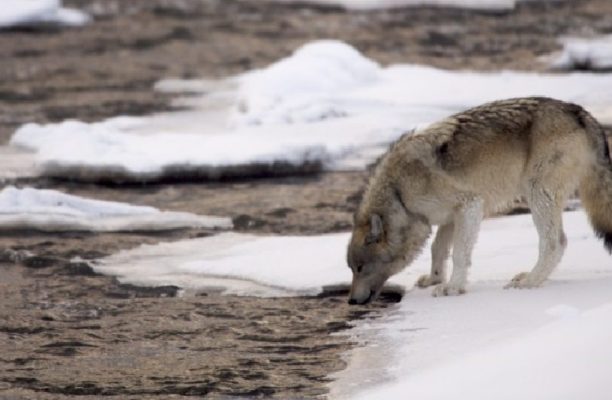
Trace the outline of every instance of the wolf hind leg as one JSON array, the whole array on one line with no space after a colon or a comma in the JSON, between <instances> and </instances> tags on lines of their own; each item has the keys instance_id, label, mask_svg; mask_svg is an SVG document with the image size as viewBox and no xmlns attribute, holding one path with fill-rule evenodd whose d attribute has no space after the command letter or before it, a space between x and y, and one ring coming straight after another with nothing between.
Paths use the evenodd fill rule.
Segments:
<instances>
[{"instance_id":1,"label":"wolf hind leg","mask_svg":"<svg viewBox=\"0 0 612 400\"><path fill-rule=\"evenodd\" d=\"M529 200L533 220L537 230L539 238L539 252L538 259L533 269L529 272L518 273L504 288L532 288L540 286L549 276L558 264L562 257L567 244L566 236L563 231L562 220L562 214L565 197L560 195L555 196L549 191L542 188L532 190Z\"/></svg>"},{"instance_id":2,"label":"wolf hind leg","mask_svg":"<svg viewBox=\"0 0 612 400\"><path fill-rule=\"evenodd\" d=\"M471 264L471 254L477 239L481 221L483 218L483 201L479 198L472 198L461 207L457 211L454 218L453 231L453 252L452 256L453 266L453 270L448 283L442 283L435 287L432 294L436 297L441 296L457 295L465 293L466 289L467 277L468 271Z\"/></svg>"},{"instance_id":3,"label":"wolf hind leg","mask_svg":"<svg viewBox=\"0 0 612 400\"><path fill-rule=\"evenodd\" d=\"M416 284L419 288L424 288L446 282L447 261L449 257L452 245L454 226L452 222L439 226L433 243L431 247L431 254L432 258L431 273L423 275L419 278Z\"/></svg>"}]
</instances>

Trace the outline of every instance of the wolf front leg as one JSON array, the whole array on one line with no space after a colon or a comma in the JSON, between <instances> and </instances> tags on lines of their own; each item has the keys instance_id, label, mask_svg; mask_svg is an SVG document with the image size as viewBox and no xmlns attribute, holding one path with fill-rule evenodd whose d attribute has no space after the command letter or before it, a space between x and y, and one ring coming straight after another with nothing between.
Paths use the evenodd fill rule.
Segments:
<instances>
[{"instance_id":1,"label":"wolf front leg","mask_svg":"<svg viewBox=\"0 0 612 400\"><path fill-rule=\"evenodd\" d=\"M467 281L468 270L471 264L471 254L477 239L481 221L483 218L483 201L478 198L472 198L461 206L455 213L453 227L453 270L450 279L447 283L442 283L435 287L433 292L433 296L442 296L457 295L465 293L465 288Z\"/></svg>"},{"instance_id":2,"label":"wolf front leg","mask_svg":"<svg viewBox=\"0 0 612 400\"><path fill-rule=\"evenodd\" d=\"M424 288L446 282L446 277L447 261L450 254L452 243L454 226L452 222L439 226L433 243L431 247L431 254L432 258L431 273L423 275L419 278L416 284L419 288Z\"/></svg>"}]
</instances>

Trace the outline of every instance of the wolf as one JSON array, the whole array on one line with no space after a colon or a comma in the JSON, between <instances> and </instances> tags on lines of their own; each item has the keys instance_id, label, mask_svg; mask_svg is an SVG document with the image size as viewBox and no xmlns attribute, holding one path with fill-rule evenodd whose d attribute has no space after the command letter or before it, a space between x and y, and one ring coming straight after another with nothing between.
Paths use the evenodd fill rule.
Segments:
<instances>
[{"instance_id":1,"label":"wolf","mask_svg":"<svg viewBox=\"0 0 612 400\"><path fill-rule=\"evenodd\" d=\"M482 219L505 209L519 197L527 200L539 238L539 253L537 261L531 271L518 274L508 283L507 288L536 288L544 282L560 261L567 243L562 224L562 213L566 200L577 190L596 234L603 239L607 251L612 252L612 168L607 140L601 126L588 112L578 105L544 97L528 97L491 102L451 116L420 131L402 136L379 161L371 176L362 200L354 216L354 226L347 253L347 262L353 274L349 304L366 304L378 296L386 280L412 262L420 252L431 233L433 224L438 227L431 248L432 259L431 272L419 278L416 285L422 288L434 286L433 296L459 295L465 293L472 252ZM446 279L447 261L452 250L452 267L451 279Z\"/></svg>"}]
</instances>

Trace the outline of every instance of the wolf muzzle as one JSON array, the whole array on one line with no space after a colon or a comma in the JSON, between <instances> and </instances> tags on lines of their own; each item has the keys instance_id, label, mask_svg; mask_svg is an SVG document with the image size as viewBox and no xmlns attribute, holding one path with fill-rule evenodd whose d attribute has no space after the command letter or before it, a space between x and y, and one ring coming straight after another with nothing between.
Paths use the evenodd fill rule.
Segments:
<instances>
[{"instance_id":1,"label":"wolf muzzle","mask_svg":"<svg viewBox=\"0 0 612 400\"><path fill-rule=\"evenodd\" d=\"M354 298L350 295L349 294L348 304L351 305L358 305L356 304L364 305L369 303L372 301L376 298L376 292L372 290L370 290L370 292L368 296L365 300L361 301L357 300L359 299Z\"/></svg>"}]
</instances>

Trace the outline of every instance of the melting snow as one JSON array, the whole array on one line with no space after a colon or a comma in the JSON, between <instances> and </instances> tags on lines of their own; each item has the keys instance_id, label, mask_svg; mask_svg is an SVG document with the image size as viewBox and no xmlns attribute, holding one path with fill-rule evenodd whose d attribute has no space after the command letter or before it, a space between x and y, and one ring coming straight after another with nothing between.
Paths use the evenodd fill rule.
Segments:
<instances>
[{"instance_id":1,"label":"melting snow","mask_svg":"<svg viewBox=\"0 0 612 400\"><path fill-rule=\"evenodd\" d=\"M72 121L46 125L28 124L18 129L11 140L11 145L35 151L40 169L47 175L87 180L144 181L185 177L216 179L223 177L316 171L322 167L329 169L361 169L382 153L387 145L402 134L464 109L497 99L534 95L553 97L582 104L603 122L612 122L612 80L600 74L579 73L567 74L542 74L506 71L490 73L442 70L419 65L395 65L383 67L368 59L347 44L335 41L320 41L305 45L290 56L264 69L213 84L205 81L194 81L194 90L205 90L204 95L185 101L194 109L139 118L119 117L96 123ZM189 85L175 80L157 85L164 90L185 90Z\"/></svg>"},{"instance_id":2,"label":"melting snow","mask_svg":"<svg viewBox=\"0 0 612 400\"><path fill-rule=\"evenodd\" d=\"M230 218L204 216L181 212L161 211L152 207L131 205L124 203L88 199L66 194L53 190L45 190L29 188L20 189L10 186L0 191L0 230L15 229L32 229L44 231L64 231L68 230L106 232L111 231L141 231L148 230L153 231L193 227L198 228L231 228L232 224Z\"/></svg>"},{"instance_id":3,"label":"melting snow","mask_svg":"<svg viewBox=\"0 0 612 400\"><path fill-rule=\"evenodd\" d=\"M360 321L352 332L354 339L366 345L347 353L348 368L337 374L331 388L331 398L390 398L411 397L427 399L443 399L456 396L474 399L500 398L574 399L583 394L590 399L604 399L608 394L608 377L612 362L609 340L612 334L612 270L610 256L595 237L583 212L565 212L564 221L569 246L560 265L549 281L540 288L531 290L503 290L502 286L517 273L530 269L537 258L537 235L529 214L488 220L484 222L474 254L468 294L459 297L433 298L430 290L411 289L401 303L389 309L381 319ZM173 284L189 288L220 287L230 293L269 296L319 293L324 285L349 282L351 277L344 260L349 233L309 237L269 237L227 233L213 237L141 247L111 256L95 267L100 272L117 275L121 281L149 285ZM417 278L429 270L430 252L426 251L413 264L390 281L412 288Z\"/></svg>"},{"instance_id":4,"label":"melting snow","mask_svg":"<svg viewBox=\"0 0 612 400\"><path fill-rule=\"evenodd\" d=\"M609 35L591 39L573 38L567 38L562 41L564 46L560 55L552 62L551 66L557 69L570 70L574 69L579 70L601 70L603 71L612 70L612 35Z\"/></svg>"},{"instance_id":5,"label":"melting snow","mask_svg":"<svg viewBox=\"0 0 612 400\"><path fill-rule=\"evenodd\" d=\"M418 6L440 6L458 8L493 10L505 10L514 8L517 2L516 0L276 0L277 2L288 3L305 3L318 4L328 6L340 6L347 9L362 10L392 8Z\"/></svg>"},{"instance_id":6,"label":"melting snow","mask_svg":"<svg viewBox=\"0 0 612 400\"><path fill-rule=\"evenodd\" d=\"M75 9L62 7L62 0L10 0L4 1L0 9L0 28L23 26L52 25L73 26L81 26L86 24L91 20L90 16L81 11Z\"/></svg>"},{"instance_id":7,"label":"melting snow","mask_svg":"<svg viewBox=\"0 0 612 400\"><path fill-rule=\"evenodd\" d=\"M123 282L147 286L166 285L175 285L192 289L222 285L228 294L267 296L317 294L324 285L345 282L349 271L346 267L341 268L344 250L348 241L347 233L308 237L273 236L269 237L235 233L224 233L211 237L153 245L143 245L134 249L120 252L104 259L95 269L100 272L115 275ZM241 281L250 283L237 286L234 284Z\"/></svg>"}]
</instances>

